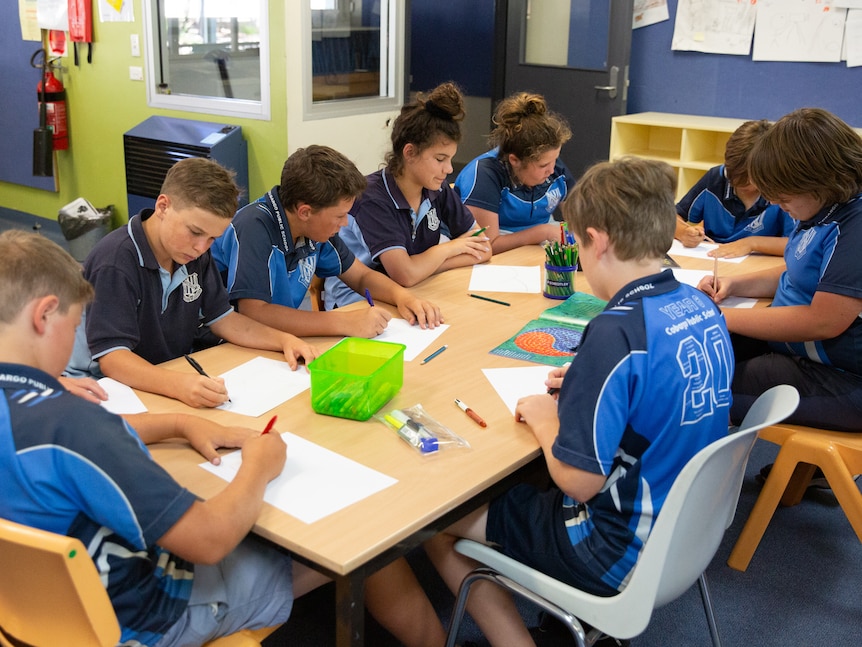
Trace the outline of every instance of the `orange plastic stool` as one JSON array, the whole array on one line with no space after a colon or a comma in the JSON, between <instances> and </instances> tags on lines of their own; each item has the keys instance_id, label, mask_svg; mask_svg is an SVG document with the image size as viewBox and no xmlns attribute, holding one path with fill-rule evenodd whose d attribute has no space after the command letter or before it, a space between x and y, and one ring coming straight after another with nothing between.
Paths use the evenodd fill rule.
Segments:
<instances>
[{"instance_id":1,"label":"orange plastic stool","mask_svg":"<svg viewBox=\"0 0 862 647\"><path fill-rule=\"evenodd\" d=\"M778 505L793 506L800 502L817 467L821 469L838 502L858 537L862 543L862 495L854 480L854 475L862 474L862 434L831 431L789 424L780 424L764 428L758 437L781 446L780 450L758 498L728 559L728 566L740 571L746 570Z\"/></svg>"}]
</instances>

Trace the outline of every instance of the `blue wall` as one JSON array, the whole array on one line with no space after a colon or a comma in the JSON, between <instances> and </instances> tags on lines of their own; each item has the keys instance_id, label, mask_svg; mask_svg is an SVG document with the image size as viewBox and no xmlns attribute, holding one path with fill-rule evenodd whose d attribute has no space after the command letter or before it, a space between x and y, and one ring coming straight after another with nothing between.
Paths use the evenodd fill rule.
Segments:
<instances>
[{"instance_id":1,"label":"blue wall","mask_svg":"<svg viewBox=\"0 0 862 647\"><path fill-rule=\"evenodd\" d=\"M491 97L493 66L494 0L410 0L411 22L411 90L426 91L445 81L455 81L468 96Z\"/></svg>"},{"instance_id":2,"label":"blue wall","mask_svg":"<svg viewBox=\"0 0 862 647\"><path fill-rule=\"evenodd\" d=\"M749 57L670 51L677 0L668 0L670 20L633 31L628 112L654 111L738 118L777 118L799 107L819 106L830 110L855 127L862 127L862 67L848 69L845 63L809 63L755 62ZM412 0L412 90L427 90L445 80L456 80L469 95L490 97L493 66L494 0Z\"/></svg>"},{"instance_id":3,"label":"blue wall","mask_svg":"<svg viewBox=\"0 0 862 647\"><path fill-rule=\"evenodd\" d=\"M738 118L765 118L773 120L799 107L816 106L830 110L853 126L862 128L862 67L847 68L845 63L811 63L755 62L748 56L736 56L670 51L677 0L668 0L671 20L633 31L628 112L654 111Z\"/></svg>"}]
</instances>

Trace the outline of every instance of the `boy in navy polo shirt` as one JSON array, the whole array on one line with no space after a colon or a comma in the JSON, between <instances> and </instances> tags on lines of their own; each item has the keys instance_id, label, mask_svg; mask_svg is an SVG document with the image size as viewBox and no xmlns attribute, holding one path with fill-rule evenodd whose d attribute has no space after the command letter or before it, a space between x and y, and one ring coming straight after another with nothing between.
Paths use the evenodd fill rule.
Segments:
<instances>
[{"instance_id":1,"label":"boy in navy polo shirt","mask_svg":"<svg viewBox=\"0 0 862 647\"><path fill-rule=\"evenodd\" d=\"M542 449L554 486L545 492L522 484L460 521L425 545L427 552L453 592L476 563L453 550L454 541L461 536L497 545L505 554L592 594L611 596L622 590L678 473L700 449L727 434L733 354L721 311L697 290L678 282L671 271L662 271L663 257L673 238L675 174L667 164L649 160L627 158L591 167L580 180L562 210L579 243L580 261L595 295L609 301L605 310L587 325L579 349L568 370L553 370L548 385L559 389L559 401L549 394L527 396L518 401L515 416L529 427ZM467 605L492 645L533 645L510 596L501 587L477 586Z\"/></svg>"},{"instance_id":2,"label":"boy in navy polo shirt","mask_svg":"<svg viewBox=\"0 0 862 647\"><path fill-rule=\"evenodd\" d=\"M318 351L296 337L269 327L233 311L216 265L208 252L213 241L224 232L235 212L239 191L231 173L213 161L202 158L187 158L177 163L168 171L154 209L146 209L131 219L127 225L110 233L95 246L84 263L84 275L95 287L95 297L86 314L69 368L71 373L102 374L134 388L175 398L193 407L216 407L229 399L222 379L162 368L156 365L191 352L201 326L207 326L217 337L241 346L283 352L289 365L295 370L299 360L312 361Z\"/></svg>"},{"instance_id":3,"label":"boy in navy polo shirt","mask_svg":"<svg viewBox=\"0 0 862 647\"><path fill-rule=\"evenodd\" d=\"M706 238L721 245L709 254L717 258L743 256L752 252L780 256L796 223L779 205L771 203L762 196L758 188L750 181L747 169L749 154L753 147L769 130L771 124L766 120L744 122L730 137L725 148L725 163L709 170L676 205L678 217L675 235L686 247L695 247Z\"/></svg>"},{"instance_id":4,"label":"boy in navy polo shirt","mask_svg":"<svg viewBox=\"0 0 862 647\"><path fill-rule=\"evenodd\" d=\"M375 337L386 328L391 315L382 307L324 312L298 310L314 277L337 277L356 293L363 295L367 289L371 299L394 304L402 318L423 328L433 328L443 321L438 307L413 295L384 274L372 270L354 256L338 235L339 228L347 222L348 212L366 185L365 178L345 156L329 147L313 145L292 153L284 164L280 183L257 201L241 209L223 234L213 245L211 252L226 280L229 297L243 314L278 329L302 336L335 335Z\"/></svg>"}]
</instances>

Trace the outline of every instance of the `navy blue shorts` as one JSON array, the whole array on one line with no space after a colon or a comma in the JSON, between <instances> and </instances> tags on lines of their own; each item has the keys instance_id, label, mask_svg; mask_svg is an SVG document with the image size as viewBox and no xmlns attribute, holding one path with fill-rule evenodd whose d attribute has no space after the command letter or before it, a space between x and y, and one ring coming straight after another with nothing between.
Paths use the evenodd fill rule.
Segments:
<instances>
[{"instance_id":1,"label":"navy blue shorts","mask_svg":"<svg viewBox=\"0 0 862 647\"><path fill-rule=\"evenodd\" d=\"M796 411L785 421L789 423L839 431L862 432L862 377L803 358L771 352L759 355L752 354L752 344L744 337L733 335L732 339L737 361L732 385L733 401L731 412L731 421L738 425L758 396L773 386L780 384L788 384L796 387L800 395L800 403Z\"/></svg>"},{"instance_id":2,"label":"navy blue shorts","mask_svg":"<svg viewBox=\"0 0 862 647\"><path fill-rule=\"evenodd\" d=\"M606 597L616 595L618 591L604 583L601 578L605 570L585 547L572 545L566 530L562 509L563 492L555 487L542 492L531 485L522 484L516 486L490 503L486 527L486 539L497 545L503 553L548 575L586 592Z\"/></svg>"}]
</instances>

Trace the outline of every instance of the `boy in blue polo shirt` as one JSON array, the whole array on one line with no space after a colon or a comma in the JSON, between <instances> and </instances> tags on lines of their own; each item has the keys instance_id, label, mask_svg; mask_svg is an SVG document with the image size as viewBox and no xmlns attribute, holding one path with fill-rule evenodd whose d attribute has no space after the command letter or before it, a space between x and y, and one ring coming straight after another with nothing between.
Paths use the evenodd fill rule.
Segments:
<instances>
[{"instance_id":1,"label":"boy in blue polo shirt","mask_svg":"<svg viewBox=\"0 0 862 647\"><path fill-rule=\"evenodd\" d=\"M347 222L348 211L367 185L365 179L352 162L340 153L326 146L313 145L292 153L284 164L280 183L257 201L241 209L221 237L212 245L212 255L226 279L229 296L241 313L275 328L301 336L336 335L374 337L385 329L391 316L384 308L371 308L331 311L298 310L314 278L337 277L353 291L396 306L402 318L423 328L433 328L443 321L438 307L415 296L384 274L374 271L357 259L340 238L337 231Z\"/></svg>"},{"instance_id":2,"label":"boy in blue polo shirt","mask_svg":"<svg viewBox=\"0 0 862 647\"><path fill-rule=\"evenodd\" d=\"M529 427L542 449L554 486L545 492L521 484L459 522L426 544L427 552L453 592L476 563L453 550L458 536L494 544L511 557L592 594L611 596L623 589L677 474L700 449L727 434L733 357L729 336L719 309L697 290L678 282L671 271L662 271L663 257L673 238L675 174L666 163L628 157L592 167L580 179L562 210L579 243L580 262L595 295L609 301L605 310L587 325L578 351L567 371L554 370L548 384L559 389L559 400L548 394L523 397L518 403L515 416ZM501 587L477 586L467 606L492 645L533 645L510 596Z\"/></svg>"},{"instance_id":3,"label":"boy in blue polo shirt","mask_svg":"<svg viewBox=\"0 0 862 647\"><path fill-rule=\"evenodd\" d=\"M766 120L744 122L728 139L725 149L725 163L709 170L676 205L678 219L675 235L685 247L696 247L704 238L720 245L709 254L717 258L743 256L752 252L780 256L796 223L779 205L770 203L750 181L747 169L749 155L753 147L769 131L770 123Z\"/></svg>"},{"instance_id":4,"label":"boy in blue polo shirt","mask_svg":"<svg viewBox=\"0 0 862 647\"><path fill-rule=\"evenodd\" d=\"M84 262L84 275L95 287L95 297L86 312L69 369L70 374L104 374L134 388L178 399L193 407L217 407L229 398L222 379L166 369L156 365L191 352L202 326L208 327L217 337L245 347L282 352L293 370L301 359L308 362L316 357L317 351L297 337L269 327L233 311L220 276L208 250L213 241L224 232L236 210L239 191L231 173L213 161L202 158L188 158L176 163L168 172L153 209L146 209L130 219L129 224L110 233L96 245Z\"/></svg>"},{"instance_id":5,"label":"boy in blue polo shirt","mask_svg":"<svg viewBox=\"0 0 862 647\"><path fill-rule=\"evenodd\" d=\"M287 621L294 599L327 581L325 577L265 543L245 538L260 514L266 484L282 472L287 450L279 433L251 434L224 429L229 446L242 446L242 462L237 475L218 496L204 502L174 481L153 459L144 445L179 435L172 425L181 416L149 414L131 417L136 428L93 402L95 385L86 380L75 384L76 394L66 390L58 377L68 360L85 304L93 297L93 288L82 275L80 266L65 250L41 235L19 231L0 233L0 484L0 517L82 540L100 573L121 628L121 643L146 647L177 647L200 644L248 628L268 627ZM406 646L427 647L443 644L444 630L405 560L400 558L365 579L366 605L374 617ZM180 433L212 461L216 456L213 444L224 445L222 436L206 435L218 427L198 418Z\"/></svg>"}]
</instances>

